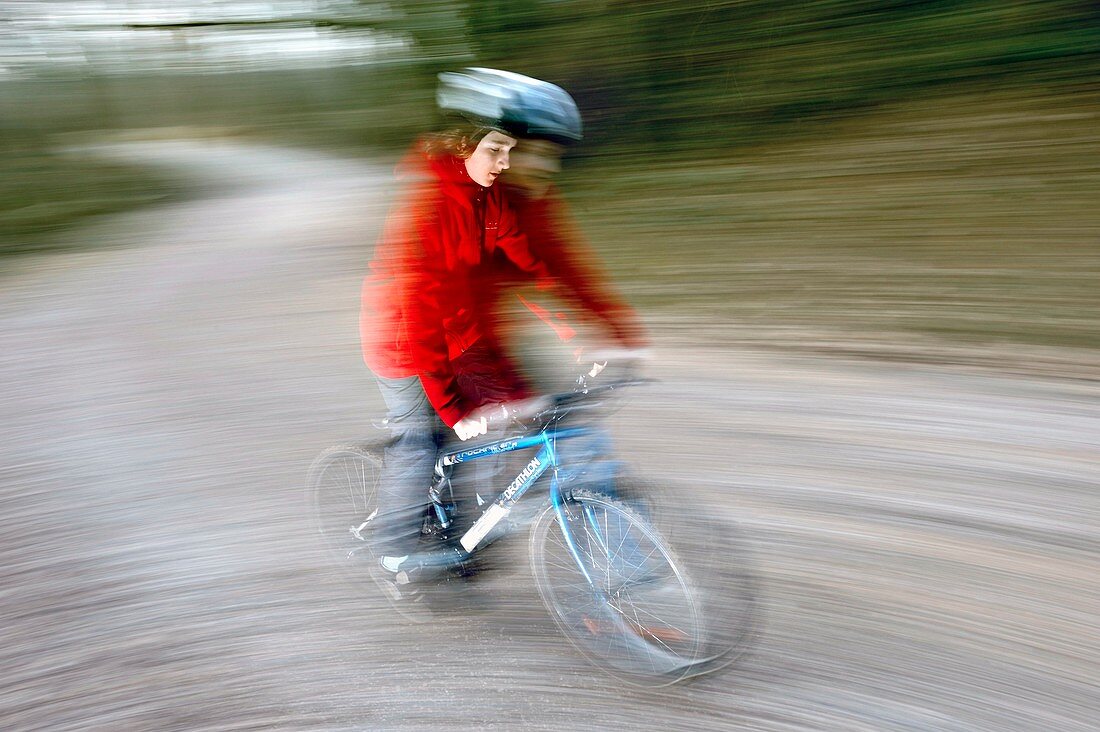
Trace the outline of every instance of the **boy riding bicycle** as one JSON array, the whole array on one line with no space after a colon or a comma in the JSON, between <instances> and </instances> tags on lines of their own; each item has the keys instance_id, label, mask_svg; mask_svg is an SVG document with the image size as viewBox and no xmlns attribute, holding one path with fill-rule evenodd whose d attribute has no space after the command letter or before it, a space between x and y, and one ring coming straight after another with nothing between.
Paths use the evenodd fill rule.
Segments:
<instances>
[{"instance_id":1,"label":"boy riding bicycle","mask_svg":"<svg viewBox=\"0 0 1100 732\"><path fill-rule=\"evenodd\" d=\"M464 441L486 433L488 409L530 395L529 388L502 344L498 314L502 293L519 282L532 281L575 302L601 322L626 346L637 346L641 339L635 318L583 260L574 240L561 229L561 204L546 180L563 146L581 138L581 120L573 99L558 86L528 77L489 69L468 69L462 73L441 74L437 100L442 111L460 116L458 125L421 139L398 169L407 186L391 211L364 284L361 326L364 358L376 377L387 408L386 423L392 437L387 449L373 537L384 576L411 578L462 562L466 552L453 544L422 550L417 545L435 460L451 432ZM529 146L528 164L510 194L494 183L510 166L512 150L521 161L523 143Z\"/></svg>"}]
</instances>

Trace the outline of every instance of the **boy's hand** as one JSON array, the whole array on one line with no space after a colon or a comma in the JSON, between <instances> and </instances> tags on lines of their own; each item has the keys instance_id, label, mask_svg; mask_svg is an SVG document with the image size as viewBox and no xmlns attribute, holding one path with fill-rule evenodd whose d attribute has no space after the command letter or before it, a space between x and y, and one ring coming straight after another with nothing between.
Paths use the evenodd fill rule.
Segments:
<instances>
[{"instance_id":1,"label":"boy's hand","mask_svg":"<svg viewBox=\"0 0 1100 732\"><path fill-rule=\"evenodd\" d=\"M478 416L476 411L458 421L453 427L454 431L461 441L465 441L478 436L486 434L487 430L487 420L485 416Z\"/></svg>"}]
</instances>

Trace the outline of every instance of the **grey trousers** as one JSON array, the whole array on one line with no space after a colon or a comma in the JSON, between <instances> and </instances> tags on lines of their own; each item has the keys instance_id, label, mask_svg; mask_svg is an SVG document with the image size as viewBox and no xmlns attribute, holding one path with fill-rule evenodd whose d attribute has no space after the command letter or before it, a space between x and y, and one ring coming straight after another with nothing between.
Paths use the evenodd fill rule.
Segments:
<instances>
[{"instance_id":1,"label":"grey trousers","mask_svg":"<svg viewBox=\"0 0 1100 732\"><path fill-rule=\"evenodd\" d=\"M416 376L394 379L377 376L377 382L387 409L387 423L392 439L385 451L383 469L379 489L379 510L373 534L376 553L399 556L415 551L424 514L430 503L428 495L435 460L450 431L436 414Z\"/></svg>"},{"instance_id":2,"label":"grey trousers","mask_svg":"<svg viewBox=\"0 0 1100 732\"><path fill-rule=\"evenodd\" d=\"M387 423L392 439L385 452L374 535L375 553L400 556L416 552L424 515L430 505L428 493L437 456L446 446L457 444L453 433L435 413L417 376L393 379L375 375L387 410ZM523 390L505 357L480 342L454 361L459 388L469 401L480 404L502 402ZM504 488L496 479L506 469L518 470L531 456L514 453L511 458L503 456L480 459L457 473L455 482L459 493L460 512L466 514L464 503L472 499L467 488L488 489L490 498ZM591 436L564 443L559 452L573 468L567 472L571 479L587 483L608 483L603 472L591 463L608 454L607 435L595 428ZM613 491L612 484L599 490Z\"/></svg>"}]
</instances>

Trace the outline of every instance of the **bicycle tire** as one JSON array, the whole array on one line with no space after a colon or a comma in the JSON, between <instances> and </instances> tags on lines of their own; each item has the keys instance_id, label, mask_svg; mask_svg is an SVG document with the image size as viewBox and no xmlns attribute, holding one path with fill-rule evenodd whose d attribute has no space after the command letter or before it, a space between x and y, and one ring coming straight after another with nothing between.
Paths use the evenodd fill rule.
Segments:
<instances>
[{"instance_id":1,"label":"bicycle tire","mask_svg":"<svg viewBox=\"0 0 1100 732\"><path fill-rule=\"evenodd\" d=\"M692 585L678 559L650 521L628 505L608 495L575 489L565 505L570 535L568 541L553 507L544 509L531 531L531 564L539 594L559 629L582 654L603 670L626 681L643 686L665 686L692 675L693 669L706 659L706 625ZM571 540L582 563L578 563L568 545Z\"/></svg>"},{"instance_id":2,"label":"bicycle tire","mask_svg":"<svg viewBox=\"0 0 1100 732\"><path fill-rule=\"evenodd\" d=\"M378 508L377 492L381 474L384 442L346 444L329 447L315 459L309 471L308 488L313 529L320 539L330 561L343 578L360 588L367 589L373 586L366 568L374 561L368 529L355 532Z\"/></svg>"},{"instance_id":3,"label":"bicycle tire","mask_svg":"<svg viewBox=\"0 0 1100 732\"><path fill-rule=\"evenodd\" d=\"M676 510L676 506L693 505L693 487L663 481L659 483L627 474L618 484L615 496L642 514L675 550L678 559L693 583L697 603L706 622L707 638L705 650L686 675L692 677L716 672L738 661L751 649L761 629L759 602L761 589L750 544L740 527L726 516L719 520L705 512Z\"/></svg>"}]
</instances>

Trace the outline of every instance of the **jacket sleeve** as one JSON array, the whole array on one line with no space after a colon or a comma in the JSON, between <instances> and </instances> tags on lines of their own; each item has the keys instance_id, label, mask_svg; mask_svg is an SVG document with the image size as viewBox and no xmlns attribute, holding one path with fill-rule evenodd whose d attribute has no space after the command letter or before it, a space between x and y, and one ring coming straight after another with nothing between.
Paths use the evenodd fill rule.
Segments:
<instances>
[{"instance_id":1,"label":"jacket sleeve","mask_svg":"<svg viewBox=\"0 0 1100 732\"><path fill-rule=\"evenodd\" d=\"M550 266L533 252L527 237L520 229L514 210L508 204L507 199L500 197L499 229L495 246L500 248L508 260L523 272L534 279L540 289L550 289L555 285Z\"/></svg>"},{"instance_id":2,"label":"jacket sleeve","mask_svg":"<svg viewBox=\"0 0 1100 732\"><path fill-rule=\"evenodd\" d=\"M554 191L547 198L524 211L524 226L529 232L530 246L535 256L544 260L551 276L558 285L559 295L573 303L599 321L626 347L644 346L646 342L643 328L634 310L625 302L595 264L597 258L571 221L564 204Z\"/></svg>"},{"instance_id":3,"label":"jacket sleeve","mask_svg":"<svg viewBox=\"0 0 1100 732\"><path fill-rule=\"evenodd\" d=\"M437 215L425 217L415 225L417 241L409 247L413 254L405 272L402 293L405 323L408 330L408 342L413 362L427 397L440 418L451 427L476 407L462 397L453 365L449 358L444 321L447 312L444 305L455 300L452 292L456 273L450 271L441 245L443 225Z\"/></svg>"}]
</instances>

